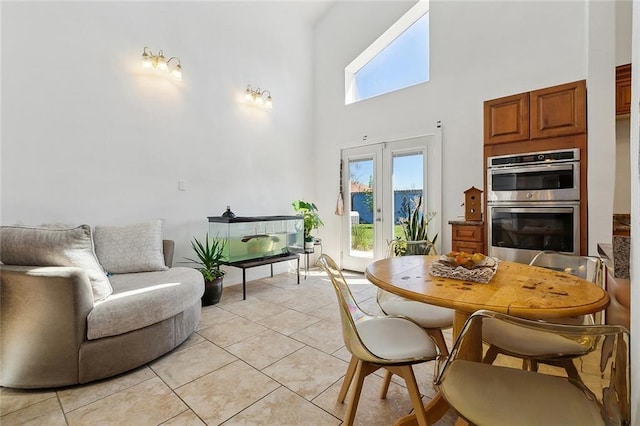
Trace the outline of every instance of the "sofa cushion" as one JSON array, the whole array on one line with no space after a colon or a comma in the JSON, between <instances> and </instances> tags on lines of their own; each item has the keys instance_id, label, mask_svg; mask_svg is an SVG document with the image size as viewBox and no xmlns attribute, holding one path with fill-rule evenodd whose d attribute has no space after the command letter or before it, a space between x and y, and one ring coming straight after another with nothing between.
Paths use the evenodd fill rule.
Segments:
<instances>
[{"instance_id":1,"label":"sofa cushion","mask_svg":"<svg viewBox=\"0 0 640 426\"><path fill-rule=\"evenodd\" d=\"M121 226L96 226L94 235L97 257L106 271L113 274L156 271L166 270L163 253L162 230L163 221L159 219L148 222Z\"/></svg>"},{"instance_id":2,"label":"sofa cushion","mask_svg":"<svg viewBox=\"0 0 640 426\"><path fill-rule=\"evenodd\" d=\"M118 335L145 327L171 317L183 311L200 299L204 292L204 281L201 273L195 269L182 267L178 267L162 271L136 273L115 275L110 278L114 291L112 295L96 305L87 317L87 336L89 340Z\"/></svg>"},{"instance_id":3,"label":"sofa cushion","mask_svg":"<svg viewBox=\"0 0 640 426\"><path fill-rule=\"evenodd\" d=\"M110 282L96 258L90 225L82 225L74 228L4 226L0 228L0 261L8 265L81 267L86 270L91 283L94 301L102 300L112 293Z\"/></svg>"}]
</instances>

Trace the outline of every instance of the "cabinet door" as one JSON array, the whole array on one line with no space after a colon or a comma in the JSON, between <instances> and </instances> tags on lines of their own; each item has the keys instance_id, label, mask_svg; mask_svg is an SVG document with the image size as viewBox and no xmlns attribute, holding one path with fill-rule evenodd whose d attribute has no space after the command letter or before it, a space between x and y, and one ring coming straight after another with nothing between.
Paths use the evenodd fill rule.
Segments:
<instances>
[{"instance_id":1,"label":"cabinet door","mask_svg":"<svg viewBox=\"0 0 640 426\"><path fill-rule=\"evenodd\" d=\"M530 101L531 139L536 139L586 133L586 80L570 83L534 91L530 95Z\"/></svg>"},{"instance_id":2,"label":"cabinet door","mask_svg":"<svg viewBox=\"0 0 640 426\"><path fill-rule=\"evenodd\" d=\"M630 114L631 100L631 64L627 64L616 67L616 115Z\"/></svg>"},{"instance_id":3,"label":"cabinet door","mask_svg":"<svg viewBox=\"0 0 640 426\"><path fill-rule=\"evenodd\" d=\"M462 241L452 241L452 251L456 251L460 252L461 251L469 253L484 253L484 246L482 243L478 243Z\"/></svg>"},{"instance_id":4,"label":"cabinet door","mask_svg":"<svg viewBox=\"0 0 640 426\"><path fill-rule=\"evenodd\" d=\"M484 138L485 144L495 144L512 142L525 140L529 139L529 93L523 93L516 95L510 96L487 101L484 102Z\"/></svg>"},{"instance_id":5,"label":"cabinet door","mask_svg":"<svg viewBox=\"0 0 640 426\"><path fill-rule=\"evenodd\" d=\"M483 226L467 225L454 225L452 228L452 239L458 241L483 242Z\"/></svg>"}]
</instances>

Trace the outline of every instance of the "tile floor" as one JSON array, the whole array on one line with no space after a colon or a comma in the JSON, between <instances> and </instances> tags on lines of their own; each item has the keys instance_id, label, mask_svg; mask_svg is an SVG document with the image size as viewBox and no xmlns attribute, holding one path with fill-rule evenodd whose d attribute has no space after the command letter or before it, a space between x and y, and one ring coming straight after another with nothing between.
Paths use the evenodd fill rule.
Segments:
<instances>
[{"instance_id":1,"label":"tile floor","mask_svg":"<svg viewBox=\"0 0 640 426\"><path fill-rule=\"evenodd\" d=\"M38 425L312 425L340 425L346 406L335 402L350 357L343 344L336 299L330 282L320 270L316 269L297 286L294 274L283 274L247 283L247 301L242 301L241 285L226 286L221 302L215 306L203 307L201 321L196 332L178 348L145 366L113 378L85 385L47 390L25 391L0 388L0 423L4 426L29 424ZM356 425L385 426L410 411L411 405L402 381L392 383L386 400L378 400L377 393L382 382L381 375L371 375L366 380L356 416ZM345 273L355 297L365 310L376 312L375 289L361 274ZM426 363L414 368L425 400L433 395L432 381L433 363ZM453 414L448 414L437 424L441 426L454 424Z\"/></svg>"}]
</instances>

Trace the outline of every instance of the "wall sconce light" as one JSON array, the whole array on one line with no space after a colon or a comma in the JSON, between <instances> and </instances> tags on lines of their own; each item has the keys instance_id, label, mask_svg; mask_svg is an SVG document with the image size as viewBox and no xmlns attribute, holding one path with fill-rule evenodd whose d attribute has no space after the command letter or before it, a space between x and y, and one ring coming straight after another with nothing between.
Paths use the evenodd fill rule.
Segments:
<instances>
[{"instance_id":1,"label":"wall sconce light","mask_svg":"<svg viewBox=\"0 0 640 426\"><path fill-rule=\"evenodd\" d=\"M168 60L164 59L163 50L159 50L158 55L154 55L148 47L144 47L143 51L141 64L143 69L155 69L160 71L169 73L178 80L182 80L182 68L180 59L176 57L172 57ZM173 61L178 63L170 69L169 65Z\"/></svg>"},{"instance_id":2,"label":"wall sconce light","mask_svg":"<svg viewBox=\"0 0 640 426\"><path fill-rule=\"evenodd\" d=\"M265 90L261 91L259 87L256 91L249 85L248 85L245 92L245 98L248 101L253 102L258 105L263 105L267 108L271 109L273 106L271 94L269 90ZM263 95L267 95L266 99Z\"/></svg>"}]
</instances>

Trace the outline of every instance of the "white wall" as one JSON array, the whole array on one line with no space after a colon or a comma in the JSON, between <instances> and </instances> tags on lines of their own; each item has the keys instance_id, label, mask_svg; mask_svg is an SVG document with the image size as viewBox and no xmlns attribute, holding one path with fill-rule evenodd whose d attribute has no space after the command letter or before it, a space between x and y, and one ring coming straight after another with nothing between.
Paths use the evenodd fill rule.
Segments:
<instances>
[{"instance_id":1,"label":"white wall","mask_svg":"<svg viewBox=\"0 0 640 426\"><path fill-rule=\"evenodd\" d=\"M609 243L612 239L612 221L615 186L615 140L616 136L615 121L615 76L616 34L615 28L616 16L615 2L596 1L585 2L587 25L585 35L587 46L584 59L587 73L588 163L588 218L589 222L588 237L588 254L597 256L597 243Z\"/></svg>"},{"instance_id":2,"label":"white wall","mask_svg":"<svg viewBox=\"0 0 640 426\"><path fill-rule=\"evenodd\" d=\"M87 223L95 225L133 223L159 217L165 219L165 237L177 240L176 261L190 254L189 239L207 232L207 216L220 215L228 204L239 215L293 214L291 200L312 197L312 181L304 161L310 157L312 141L312 30L306 14L309 4L274 2L84 2L2 3L2 224ZM182 83L141 70L140 59L144 46L181 59L185 75ZM247 105L242 99L247 84L271 90L275 106L270 112ZM239 281L239 271L234 271L224 282ZM178 192L178 180L186 181L186 191ZM249 269L249 277L267 273Z\"/></svg>"},{"instance_id":3,"label":"white wall","mask_svg":"<svg viewBox=\"0 0 640 426\"><path fill-rule=\"evenodd\" d=\"M615 51L616 55L616 66L630 63L632 54L632 41L631 37L632 31L632 18L633 2L630 0L615 0L615 17L616 47Z\"/></svg>"},{"instance_id":4,"label":"white wall","mask_svg":"<svg viewBox=\"0 0 640 426\"><path fill-rule=\"evenodd\" d=\"M344 105L343 68L415 3L409 2L370 1L366 2L338 2L316 26L315 54L316 68L316 164L326 178L315 180L318 203L322 211L333 212L337 192L338 160L341 147L360 143L364 134L370 139L390 140L395 137L432 132L438 119L443 122L443 209L440 213L444 225L441 234L444 251L450 248L450 228L446 222L462 214L463 191L472 186L483 187L482 149L483 145L483 101L503 96L588 78L589 109L608 108L613 99L613 81L614 55L600 50L613 39L614 11L602 5L606 16L600 19L590 15L586 4L581 2L470 1L466 2L432 1L430 11L431 41L431 82L347 106ZM615 132L612 112L609 120L589 113L589 143L602 145L591 155L589 189L595 194L607 193L612 198ZM612 199L603 205L593 202L600 211L589 224L589 252L595 254L596 242L611 241ZM340 219L332 215L325 220L326 228L321 231L327 253L340 257ZM601 42L591 41L590 24L600 31L609 31ZM589 54L599 59L589 62Z\"/></svg>"},{"instance_id":5,"label":"white wall","mask_svg":"<svg viewBox=\"0 0 640 426\"><path fill-rule=\"evenodd\" d=\"M630 185L630 165L629 156L630 142L629 138L630 134L630 119L627 117L616 119L616 163L615 168L616 174L614 200L614 213L624 213L628 214L630 211L630 198L631 194ZM630 64L632 51L631 46L632 40L631 36L632 30L632 2L627 0L619 0L615 2L616 11L615 20L616 42L616 65Z\"/></svg>"}]
</instances>

